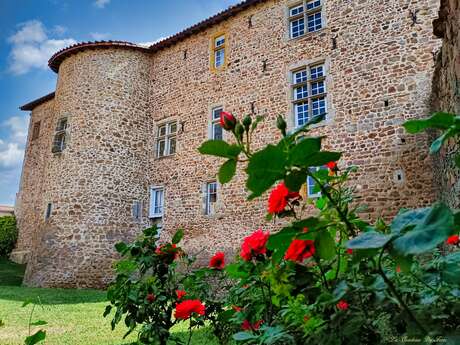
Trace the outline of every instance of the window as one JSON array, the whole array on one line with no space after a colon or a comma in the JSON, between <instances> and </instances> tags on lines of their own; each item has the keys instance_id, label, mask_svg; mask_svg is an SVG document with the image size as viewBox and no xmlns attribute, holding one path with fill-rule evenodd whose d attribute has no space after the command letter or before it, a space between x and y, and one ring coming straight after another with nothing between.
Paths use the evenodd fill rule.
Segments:
<instances>
[{"instance_id":1,"label":"window","mask_svg":"<svg viewBox=\"0 0 460 345\"><path fill-rule=\"evenodd\" d=\"M142 218L142 202L140 201L134 201L132 207L132 215L135 220L140 221Z\"/></svg>"},{"instance_id":2,"label":"window","mask_svg":"<svg viewBox=\"0 0 460 345\"><path fill-rule=\"evenodd\" d=\"M39 138L40 130L40 121L36 122L35 122L33 126L32 137L32 138L30 139L35 140Z\"/></svg>"},{"instance_id":3,"label":"window","mask_svg":"<svg viewBox=\"0 0 460 345\"><path fill-rule=\"evenodd\" d=\"M150 190L150 202L149 217L152 218L161 218L163 215L164 196L164 192L163 188L159 187L152 187Z\"/></svg>"},{"instance_id":4,"label":"window","mask_svg":"<svg viewBox=\"0 0 460 345\"><path fill-rule=\"evenodd\" d=\"M156 144L156 154L157 158L175 154L176 150L177 121L161 125L158 128Z\"/></svg>"},{"instance_id":5,"label":"window","mask_svg":"<svg viewBox=\"0 0 460 345\"><path fill-rule=\"evenodd\" d=\"M226 61L225 51L226 39L224 34L220 34L220 35L214 37L212 42L211 61L212 69L215 70L221 68L225 65Z\"/></svg>"},{"instance_id":6,"label":"window","mask_svg":"<svg viewBox=\"0 0 460 345\"><path fill-rule=\"evenodd\" d=\"M289 8L289 22L290 38L296 38L304 35L308 32L312 32L320 30L323 26L323 14L322 12L323 6L322 2L325 0L319 0L305 1L293 7Z\"/></svg>"},{"instance_id":7,"label":"window","mask_svg":"<svg viewBox=\"0 0 460 345\"><path fill-rule=\"evenodd\" d=\"M316 116L326 116L327 112L326 91L326 83L325 78L326 76L324 64L316 64L314 65L306 66L292 72L292 98L295 126L298 127L302 126L309 120Z\"/></svg>"},{"instance_id":8,"label":"window","mask_svg":"<svg viewBox=\"0 0 460 345\"><path fill-rule=\"evenodd\" d=\"M206 184L205 206L205 214L207 215L211 215L215 213L215 207L217 200L217 182L211 182Z\"/></svg>"},{"instance_id":9,"label":"window","mask_svg":"<svg viewBox=\"0 0 460 345\"><path fill-rule=\"evenodd\" d=\"M223 130L220 124L220 116L223 109L222 107L216 107L212 109L211 127L211 131L210 136L211 134L211 139L218 140L222 140L223 138Z\"/></svg>"},{"instance_id":10,"label":"window","mask_svg":"<svg viewBox=\"0 0 460 345\"><path fill-rule=\"evenodd\" d=\"M48 203L46 208L45 215L45 221L49 219L51 217L52 209L52 203Z\"/></svg>"},{"instance_id":11,"label":"window","mask_svg":"<svg viewBox=\"0 0 460 345\"><path fill-rule=\"evenodd\" d=\"M312 177L308 176L306 184L307 184L307 195L309 198L313 198L320 197L321 195L321 191ZM321 166L323 167L311 167L310 170L312 172L316 172L320 170L323 170L328 171L327 167Z\"/></svg>"},{"instance_id":12,"label":"window","mask_svg":"<svg viewBox=\"0 0 460 345\"><path fill-rule=\"evenodd\" d=\"M52 149L53 154L54 153L59 153L63 151L65 149L67 141L67 129L68 127L67 118L61 118L58 122L56 127L55 132Z\"/></svg>"}]
</instances>

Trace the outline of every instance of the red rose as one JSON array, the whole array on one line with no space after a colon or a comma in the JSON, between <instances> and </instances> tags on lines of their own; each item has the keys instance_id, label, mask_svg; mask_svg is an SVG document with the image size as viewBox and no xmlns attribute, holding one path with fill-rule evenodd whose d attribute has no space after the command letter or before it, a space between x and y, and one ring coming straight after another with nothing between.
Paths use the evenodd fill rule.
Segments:
<instances>
[{"instance_id":1,"label":"red rose","mask_svg":"<svg viewBox=\"0 0 460 345\"><path fill-rule=\"evenodd\" d=\"M150 293L146 296L147 301L150 303L154 302L155 298L154 294Z\"/></svg>"},{"instance_id":2,"label":"red rose","mask_svg":"<svg viewBox=\"0 0 460 345\"><path fill-rule=\"evenodd\" d=\"M236 120L234 116L231 113L222 111L220 115L220 123L221 127L228 131L230 131L234 129L236 124Z\"/></svg>"},{"instance_id":3,"label":"red rose","mask_svg":"<svg viewBox=\"0 0 460 345\"><path fill-rule=\"evenodd\" d=\"M176 290L177 299L180 300L185 296L187 295L186 291L182 290Z\"/></svg>"},{"instance_id":4,"label":"red rose","mask_svg":"<svg viewBox=\"0 0 460 345\"><path fill-rule=\"evenodd\" d=\"M245 261L249 261L254 256L266 253L266 244L270 235L268 231L265 234L262 229L259 229L249 236L245 238L241 248L241 256Z\"/></svg>"},{"instance_id":5,"label":"red rose","mask_svg":"<svg viewBox=\"0 0 460 345\"><path fill-rule=\"evenodd\" d=\"M338 309L343 310L347 310L349 306L349 304L344 300L340 300L336 305Z\"/></svg>"},{"instance_id":6,"label":"red rose","mask_svg":"<svg viewBox=\"0 0 460 345\"><path fill-rule=\"evenodd\" d=\"M285 254L284 258L287 260L302 263L306 259L312 256L315 252L314 241L312 240L306 240L294 239L291 243Z\"/></svg>"},{"instance_id":7,"label":"red rose","mask_svg":"<svg viewBox=\"0 0 460 345\"><path fill-rule=\"evenodd\" d=\"M330 161L332 162L328 162L325 166L331 170L335 170L337 167L337 163L334 161Z\"/></svg>"},{"instance_id":8,"label":"red rose","mask_svg":"<svg viewBox=\"0 0 460 345\"><path fill-rule=\"evenodd\" d=\"M171 262L175 260L179 254L180 249L177 248L176 244L163 244L156 248L155 253L156 254L163 257L164 258Z\"/></svg>"},{"instance_id":9,"label":"red rose","mask_svg":"<svg viewBox=\"0 0 460 345\"><path fill-rule=\"evenodd\" d=\"M209 266L211 268L215 268L213 269L221 270L224 268L225 264L225 254L222 252L218 252L210 259Z\"/></svg>"},{"instance_id":10,"label":"red rose","mask_svg":"<svg viewBox=\"0 0 460 345\"><path fill-rule=\"evenodd\" d=\"M459 235L452 235L454 236L450 236L446 241L447 244L451 245L455 245L459 244L460 240Z\"/></svg>"},{"instance_id":11,"label":"red rose","mask_svg":"<svg viewBox=\"0 0 460 345\"><path fill-rule=\"evenodd\" d=\"M247 320L244 320L241 326L243 330L258 330L263 322L263 320L260 320L252 324Z\"/></svg>"},{"instance_id":12,"label":"red rose","mask_svg":"<svg viewBox=\"0 0 460 345\"><path fill-rule=\"evenodd\" d=\"M287 205L289 199L292 199L300 197L299 192L290 192L283 182L280 182L271 192L268 201L268 212L274 214L279 213L283 211Z\"/></svg>"},{"instance_id":13,"label":"red rose","mask_svg":"<svg viewBox=\"0 0 460 345\"><path fill-rule=\"evenodd\" d=\"M353 250L351 249L347 249L347 253L351 255L352 253L353 255Z\"/></svg>"},{"instance_id":14,"label":"red rose","mask_svg":"<svg viewBox=\"0 0 460 345\"><path fill-rule=\"evenodd\" d=\"M396 268L396 272L399 273L401 272L401 270L400 266L397 266Z\"/></svg>"},{"instance_id":15,"label":"red rose","mask_svg":"<svg viewBox=\"0 0 460 345\"><path fill-rule=\"evenodd\" d=\"M176 305L175 318L185 320L191 317L193 313L202 316L205 314L205 307L201 302L200 300L186 300Z\"/></svg>"}]
</instances>

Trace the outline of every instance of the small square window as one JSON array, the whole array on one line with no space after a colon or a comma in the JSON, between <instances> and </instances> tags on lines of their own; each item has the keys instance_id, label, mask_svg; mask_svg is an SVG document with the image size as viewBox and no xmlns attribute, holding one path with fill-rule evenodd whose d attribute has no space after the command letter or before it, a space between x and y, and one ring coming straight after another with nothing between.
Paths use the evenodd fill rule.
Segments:
<instances>
[{"instance_id":1,"label":"small square window","mask_svg":"<svg viewBox=\"0 0 460 345\"><path fill-rule=\"evenodd\" d=\"M297 100L302 99L308 97L308 85L302 85L302 86L294 88L294 99Z\"/></svg>"},{"instance_id":2,"label":"small square window","mask_svg":"<svg viewBox=\"0 0 460 345\"><path fill-rule=\"evenodd\" d=\"M52 203L48 203L45 211L45 220L47 220L51 217L52 209Z\"/></svg>"},{"instance_id":3,"label":"small square window","mask_svg":"<svg viewBox=\"0 0 460 345\"><path fill-rule=\"evenodd\" d=\"M324 81L319 81L321 82L317 82L311 83L311 93L312 95L316 95L321 94L325 92L325 86Z\"/></svg>"},{"instance_id":4,"label":"small square window","mask_svg":"<svg viewBox=\"0 0 460 345\"><path fill-rule=\"evenodd\" d=\"M156 157L162 157L175 154L176 152L177 141L176 137L177 133L177 122L172 122L159 126L158 131L158 135L156 141Z\"/></svg>"},{"instance_id":5,"label":"small square window","mask_svg":"<svg viewBox=\"0 0 460 345\"><path fill-rule=\"evenodd\" d=\"M312 1L307 1L307 10L311 10L317 8L321 6L321 0L314 0Z\"/></svg>"},{"instance_id":6,"label":"small square window","mask_svg":"<svg viewBox=\"0 0 460 345\"><path fill-rule=\"evenodd\" d=\"M40 132L40 121L36 122L35 122L33 126L32 136L31 140L35 140L39 138Z\"/></svg>"},{"instance_id":7,"label":"small square window","mask_svg":"<svg viewBox=\"0 0 460 345\"><path fill-rule=\"evenodd\" d=\"M300 4L300 5L290 8L289 13L291 17L294 16L296 16L303 13L304 12L304 8L303 4Z\"/></svg>"},{"instance_id":8,"label":"small square window","mask_svg":"<svg viewBox=\"0 0 460 345\"><path fill-rule=\"evenodd\" d=\"M205 214L207 215L211 215L215 213L215 206L217 202L217 182L211 182L206 184L206 191L205 200L206 198L205 207Z\"/></svg>"},{"instance_id":9,"label":"small square window","mask_svg":"<svg viewBox=\"0 0 460 345\"><path fill-rule=\"evenodd\" d=\"M291 37L294 38L301 36L305 34L305 22L303 17L296 20L291 21L290 25L291 31Z\"/></svg>"},{"instance_id":10,"label":"small square window","mask_svg":"<svg viewBox=\"0 0 460 345\"><path fill-rule=\"evenodd\" d=\"M314 99L313 98L312 105L312 117L313 117L326 114L326 102L324 97L320 97L322 98Z\"/></svg>"},{"instance_id":11,"label":"small square window","mask_svg":"<svg viewBox=\"0 0 460 345\"><path fill-rule=\"evenodd\" d=\"M164 192L163 188L159 187L153 187L150 191L150 202L149 217L152 218L161 218L163 215L164 196Z\"/></svg>"},{"instance_id":12,"label":"small square window","mask_svg":"<svg viewBox=\"0 0 460 345\"><path fill-rule=\"evenodd\" d=\"M322 28L322 17L321 12L318 12L307 16L308 30L308 32L313 32L318 30Z\"/></svg>"},{"instance_id":13,"label":"small square window","mask_svg":"<svg viewBox=\"0 0 460 345\"><path fill-rule=\"evenodd\" d=\"M311 77L312 79L316 79L320 78L324 76L324 69L323 65L317 65L319 66L314 66L310 68Z\"/></svg>"},{"instance_id":14,"label":"small square window","mask_svg":"<svg viewBox=\"0 0 460 345\"><path fill-rule=\"evenodd\" d=\"M215 40L215 48L218 48L224 45L225 43L225 36L223 35L218 37Z\"/></svg>"},{"instance_id":15,"label":"small square window","mask_svg":"<svg viewBox=\"0 0 460 345\"><path fill-rule=\"evenodd\" d=\"M306 70L302 70L293 73L293 83L296 84L298 84L307 81L307 72Z\"/></svg>"},{"instance_id":16,"label":"small square window","mask_svg":"<svg viewBox=\"0 0 460 345\"><path fill-rule=\"evenodd\" d=\"M211 135L210 139L218 140L222 140L223 138L223 130L221 126L220 125L220 116L223 109L222 107L217 107L212 109L211 120L211 131L210 135Z\"/></svg>"},{"instance_id":17,"label":"small square window","mask_svg":"<svg viewBox=\"0 0 460 345\"><path fill-rule=\"evenodd\" d=\"M220 49L215 51L215 68L218 68L224 65L225 57L225 51L224 49Z\"/></svg>"},{"instance_id":18,"label":"small square window","mask_svg":"<svg viewBox=\"0 0 460 345\"><path fill-rule=\"evenodd\" d=\"M135 220L140 221L142 218L142 202L138 201L134 201L132 207L132 215Z\"/></svg>"},{"instance_id":19,"label":"small square window","mask_svg":"<svg viewBox=\"0 0 460 345\"><path fill-rule=\"evenodd\" d=\"M302 126L307 122L309 117L308 112L308 102L303 102L295 104L295 117L297 122L297 126Z\"/></svg>"}]
</instances>

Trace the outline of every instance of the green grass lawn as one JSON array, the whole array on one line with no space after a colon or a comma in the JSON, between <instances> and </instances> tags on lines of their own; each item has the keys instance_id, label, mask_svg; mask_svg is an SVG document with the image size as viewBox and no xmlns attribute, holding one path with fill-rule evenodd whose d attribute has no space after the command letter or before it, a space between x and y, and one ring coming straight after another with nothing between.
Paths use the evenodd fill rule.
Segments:
<instances>
[{"instance_id":1,"label":"green grass lawn","mask_svg":"<svg viewBox=\"0 0 460 345\"><path fill-rule=\"evenodd\" d=\"M24 267L0 259L0 319L4 324L0 329L0 345L23 345L25 338L28 334L28 322L32 306L21 307L24 301L31 300L42 305L36 305L32 321L42 320L46 321L48 325L32 327L31 331L34 332L41 328L46 330L47 336L46 341L39 344L54 345L126 345L134 343L137 335L133 334L123 341L122 336L127 330L122 322L113 332L110 327L110 317L103 319L102 314L107 304L105 291L95 290L54 289L30 288L19 286L24 271ZM218 341L214 337L208 328L193 333L191 344L217 345ZM187 336L186 325L182 324L173 330L186 340Z\"/></svg>"}]
</instances>

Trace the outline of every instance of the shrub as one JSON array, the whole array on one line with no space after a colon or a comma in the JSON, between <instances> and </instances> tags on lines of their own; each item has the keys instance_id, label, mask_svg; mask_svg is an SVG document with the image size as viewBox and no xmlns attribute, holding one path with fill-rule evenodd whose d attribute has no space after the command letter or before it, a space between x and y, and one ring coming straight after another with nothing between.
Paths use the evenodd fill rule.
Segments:
<instances>
[{"instance_id":1,"label":"shrub","mask_svg":"<svg viewBox=\"0 0 460 345\"><path fill-rule=\"evenodd\" d=\"M16 220L14 216L5 216L0 218L0 257L4 256L8 256L14 248L17 240L18 233L16 225Z\"/></svg>"}]
</instances>

